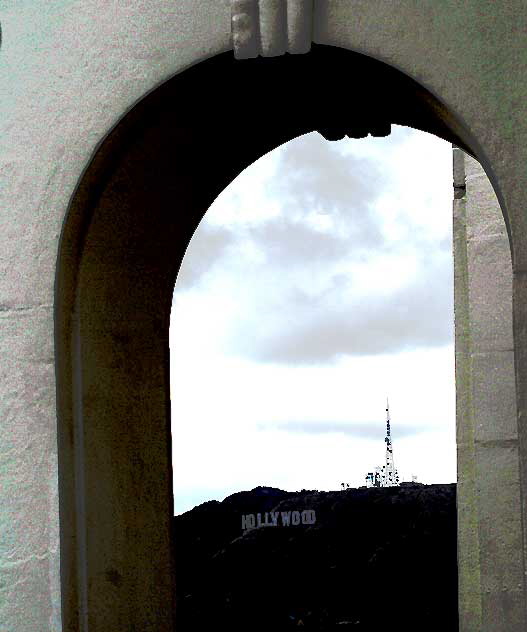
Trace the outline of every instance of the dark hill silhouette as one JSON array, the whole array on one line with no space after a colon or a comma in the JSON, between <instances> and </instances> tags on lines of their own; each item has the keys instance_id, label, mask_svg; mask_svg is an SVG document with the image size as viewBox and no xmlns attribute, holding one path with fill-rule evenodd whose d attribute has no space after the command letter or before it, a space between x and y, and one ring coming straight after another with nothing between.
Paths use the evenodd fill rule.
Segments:
<instances>
[{"instance_id":1,"label":"dark hill silhouette","mask_svg":"<svg viewBox=\"0 0 527 632\"><path fill-rule=\"evenodd\" d=\"M233 494L221 502L209 501L173 519L173 531L176 565L176 623L178 632L197 632L224 629L230 632L261 630L277 631L290 629L374 631L387 630L456 632L458 628L457 585L456 484L421 485L408 483L394 488L364 488L330 492L307 491L287 492L276 488L262 487ZM315 510L315 523L283 526L279 520L280 512ZM271 511L275 511L277 526L268 526L242 531L242 515L259 513L271 523Z\"/></svg>"}]
</instances>

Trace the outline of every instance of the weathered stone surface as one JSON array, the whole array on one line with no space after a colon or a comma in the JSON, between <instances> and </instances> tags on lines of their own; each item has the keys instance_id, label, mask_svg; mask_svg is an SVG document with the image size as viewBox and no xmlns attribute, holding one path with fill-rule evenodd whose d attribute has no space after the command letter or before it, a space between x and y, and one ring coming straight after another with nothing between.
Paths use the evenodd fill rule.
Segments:
<instances>
[{"instance_id":1,"label":"weathered stone surface","mask_svg":"<svg viewBox=\"0 0 527 632\"><path fill-rule=\"evenodd\" d=\"M474 437L473 377L471 362L471 329L467 241L467 229L464 158L465 153L454 147L453 152L454 186L453 219L454 291L455 349L456 411L457 474L458 574L458 600L460 631L465 632L477 632L481 631L482 615L482 599L480 565L480 549L478 525L478 507L476 490L477 478Z\"/></svg>"},{"instance_id":2,"label":"weathered stone surface","mask_svg":"<svg viewBox=\"0 0 527 632\"><path fill-rule=\"evenodd\" d=\"M522 614L524 597L522 588L514 587L509 587L499 591L485 593L484 608L482 619L484 622L480 628L481 632L487 632L515 630L521 630L523 625L523 618Z\"/></svg>"},{"instance_id":3,"label":"weathered stone surface","mask_svg":"<svg viewBox=\"0 0 527 632\"><path fill-rule=\"evenodd\" d=\"M492 236L499 236L503 237L504 241L508 240L506 228L501 210L495 194L491 187L490 183L480 166L480 173L471 177L466 179L466 195L471 201L471 205L467 212L469 218L467 234L467 239L471 241Z\"/></svg>"},{"instance_id":4,"label":"weathered stone surface","mask_svg":"<svg viewBox=\"0 0 527 632\"><path fill-rule=\"evenodd\" d=\"M478 509L475 485L476 477L474 451L474 444L458 444L457 449L458 459L457 508L457 545L459 630L474 632L481 630L482 616L482 598L480 564L480 548L478 526Z\"/></svg>"},{"instance_id":5,"label":"weathered stone surface","mask_svg":"<svg viewBox=\"0 0 527 632\"><path fill-rule=\"evenodd\" d=\"M468 251L470 283L469 290L472 351L493 351L513 350L512 314L512 269L510 259L510 249L507 239L500 235L492 235L470 240L467 247Z\"/></svg>"},{"instance_id":6,"label":"weathered stone surface","mask_svg":"<svg viewBox=\"0 0 527 632\"><path fill-rule=\"evenodd\" d=\"M471 365L474 376L473 387L473 406L475 422L475 441L489 441L512 440L517 441L518 436L515 391L514 358L513 351L472 353Z\"/></svg>"},{"instance_id":7,"label":"weathered stone surface","mask_svg":"<svg viewBox=\"0 0 527 632\"><path fill-rule=\"evenodd\" d=\"M467 169L465 195L454 202L455 314L458 471L458 544L460 626L462 631L520 629L524 614L521 502L518 431L512 326L512 269L509 245L503 217L490 183L477 161L455 150L454 183L462 184L463 168Z\"/></svg>"},{"instance_id":8,"label":"weathered stone surface","mask_svg":"<svg viewBox=\"0 0 527 632\"><path fill-rule=\"evenodd\" d=\"M48 630L59 630L60 623L58 490L55 403L55 375L53 359L53 336L51 310L49 306L0 312L0 381L2 392L0 400L0 476L1 480L0 545L0 605L6 605L1 617L1 622L20 620L20 603L27 603L27 609L24 613L24 630L35 632L42 630L43 620Z\"/></svg>"},{"instance_id":9,"label":"weathered stone surface","mask_svg":"<svg viewBox=\"0 0 527 632\"><path fill-rule=\"evenodd\" d=\"M519 629L523 614L523 568L522 561L518 553L522 546L521 516L517 510L518 500L520 496L519 481L518 450L516 441L510 443L504 442L475 443L478 467L478 491L480 556L483 612L482 629L487 632Z\"/></svg>"}]
</instances>

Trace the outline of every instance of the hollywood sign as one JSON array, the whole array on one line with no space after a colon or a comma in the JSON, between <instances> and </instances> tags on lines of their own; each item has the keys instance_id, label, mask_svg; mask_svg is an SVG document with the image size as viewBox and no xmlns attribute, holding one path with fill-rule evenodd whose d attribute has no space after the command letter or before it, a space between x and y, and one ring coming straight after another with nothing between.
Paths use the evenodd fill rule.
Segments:
<instances>
[{"instance_id":1,"label":"hollywood sign","mask_svg":"<svg viewBox=\"0 0 527 632\"><path fill-rule=\"evenodd\" d=\"M281 518L281 526L295 526L301 524L314 524L316 520L315 510L304 510L302 511L296 511L268 512L242 515L242 530L248 530L261 527L274 526L279 526L279 518Z\"/></svg>"}]
</instances>

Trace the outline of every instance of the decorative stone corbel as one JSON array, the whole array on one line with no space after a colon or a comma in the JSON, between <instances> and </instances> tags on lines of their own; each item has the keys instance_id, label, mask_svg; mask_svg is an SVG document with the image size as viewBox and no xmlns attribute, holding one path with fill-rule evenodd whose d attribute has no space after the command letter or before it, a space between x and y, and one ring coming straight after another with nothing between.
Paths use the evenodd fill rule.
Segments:
<instances>
[{"instance_id":1,"label":"decorative stone corbel","mask_svg":"<svg viewBox=\"0 0 527 632\"><path fill-rule=\"evenodd\" d=\"M231 0L231 26L234 54L237 59L244 59L253 58L258 56L269 57L281 55L285 53L299 54L308 52L311 46L312 38L313 10L313 0Z\"/></svg>"},{"instance_id":2,"label":"decorative stone corbel","mask_svg":"<svg viewBox=\"0 0 527 632\"><path fill-rule=\"evenodd\" d=\"M236 59L248 59L260 56L267 57L279 56L286 53L297 54L308 53L311 48L313 29L314 0L231 0L231 26L234 54ZM359 121L353 120L343 124L333 120L326 126L317 130L328 140L339 140L347 136L351 138L362 138L370 135L380 137L390 135L391 127L389 120L370 120L366 117Z\"/></svg>"}]
</instances>

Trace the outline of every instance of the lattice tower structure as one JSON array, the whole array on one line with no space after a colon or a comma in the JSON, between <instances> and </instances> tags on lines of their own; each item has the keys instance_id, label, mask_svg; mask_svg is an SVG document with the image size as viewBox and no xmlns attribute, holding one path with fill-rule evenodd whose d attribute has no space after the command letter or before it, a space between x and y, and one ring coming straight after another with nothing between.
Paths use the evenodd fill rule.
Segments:
<instances>
[{"instance_id":1,"label":"lattice tower structure","mask_svg":"<svg viewBox=\"0 0 527 632\"><path fill-rule=\"evenodd\" d=\"M391 436L390 420L388 399L387 398L386 417L387 431L385 439L386 445L386 457L381 476L381 486L384 487L399 486L399 476L394 464L393 453L393 448Z\"/></svg>"}]
</instances>

